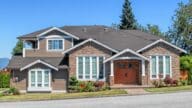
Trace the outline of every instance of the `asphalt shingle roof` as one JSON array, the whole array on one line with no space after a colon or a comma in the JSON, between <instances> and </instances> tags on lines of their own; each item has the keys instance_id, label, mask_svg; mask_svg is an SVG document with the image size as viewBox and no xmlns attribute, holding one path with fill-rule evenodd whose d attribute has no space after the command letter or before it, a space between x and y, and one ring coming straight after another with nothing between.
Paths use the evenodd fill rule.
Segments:
<instances>
[{"instance_id":1,"label":"asphalt shingle roof","mask_svg":"<svg viewBox=\"0 0 192 108\"><path fill-rule=\"evenodd\" d=\"M23 58L22 56L13 56L9 63L7 68L15 69L19 69L31 63L36 61L37 60L41 60L55 67L60 68L68 68L67 64L66 66L64 59L63 61L64 58L60 57L27 57Z\"/></svg>"}]
</instances>

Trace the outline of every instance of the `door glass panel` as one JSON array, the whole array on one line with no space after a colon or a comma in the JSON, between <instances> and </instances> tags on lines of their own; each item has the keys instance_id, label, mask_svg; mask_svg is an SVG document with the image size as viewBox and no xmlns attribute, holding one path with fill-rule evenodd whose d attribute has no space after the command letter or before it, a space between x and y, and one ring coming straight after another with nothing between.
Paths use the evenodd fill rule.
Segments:
<instances>
[{"instance_id":1,"label":"door glass panel","mask_svg":"<svg viewBox=\"0 0 192 108\"><path fill-rule=\"evenodd\" d=\"M163 67L164 69L163 64L163 56L159 56L159 77L162 78L163 78Z\"/></svg>"},{"instance_id":2,"label":"door glass panel","mask_svg":"<svg viewBox=\"0 0 192 108\"><path fill-rule=\"evenodd\" d=\"M35 87L35 79L36 81L35 75L35 71L31 71L31 87Z\"/></svg>"},{"instance_id":3,"label":"door glass panel","mask_svg":"<svg viewBox=\"0 0 192 108\"><path fill-rule=\"evenodd\" d=\"M37 71L37 85L38 87L42 87L42 71Z\"/></svg>"},{"instance_id":4,"label":"door glass panel","mask_svg":"<svg viewBox=\"0 0 192 108\"><path fill-rule=\"evenodd\" d=\"M166 76L170 76L170 56L166 56L166 61L165 59L166 63L165 61L166 67Z\"/></svg>"},{"instance_id":5,"label":"door glass panel","mask_svg":"<svg viewBox=\"0 0 192 108\"><path fill-rule=\"evenodd\" d=\"M85 57L85 77L86 79L90 79L90 58L89 57Z\"/></svg>"},{"instance_id":6,"label":"door glass panel","mask_svg":"<svg viewBox=\"0 0 192 108\"><path fill-rule=\"evenodd\" d=\"M44 85L45 87L49 87L49 79L50 81L49 76L49 71L45 71L44 76Z\"/></svg>"},{"instance_id":7,"label":"door glass panel","mask_svg":"<svg viewBox=\"0 0 192 108\"><path fill-rule=\"evenodd\" d=\"M95 79L97 78L97 57L92 57L92 78Z\"/></svg>"},{"instance_id":8,"label":"door glass panel","mask_svg":"<svg viewBox=\"0 0 192 108\"><path fill-rule=\"evenodd\" d=\"M79 79L83 79L83 57L79 57L78 60L78 77Z\"/></svg>"},{"instance_id":9,"label":"door glass panel","mask_svg":"<svg viewBox=\"0 0 192 108\"><path fill-rule=\"evenodd\" d=\"M156 78L157 76L156 67L157 69L156 64L156 56L152 56L151 60L152 58L152 78Z\"/></svg>"}]
</instances>

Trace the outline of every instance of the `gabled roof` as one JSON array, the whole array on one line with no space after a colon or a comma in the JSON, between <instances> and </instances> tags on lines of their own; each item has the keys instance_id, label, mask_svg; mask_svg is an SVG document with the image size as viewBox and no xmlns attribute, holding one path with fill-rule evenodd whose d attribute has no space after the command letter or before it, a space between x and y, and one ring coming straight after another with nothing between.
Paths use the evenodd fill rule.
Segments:
<instances>
[{"instance_id":1,"label":"gabled roof","mask_svg":"<svg viewBox=\"0 0 192 108\"><path fill-rule=\"evenodd\" d=\"M66 69L68 68L66 60L62 57L27 57L23 58L22 56L13 56L9 62L8 66L7 67L7 68L14 69L19 69L24 67L27 66L27 65L32 63L38 60L40 60L49 64L55 67L60 69L60 68L64 69L62 68Z\"/></svg>"},{"instance_id":2,"label":"gabled roof","mask_svg":"<svg viewBox=\"0 0 192 108\"><path fill-rule=\"evenodd\" d=\"M177 46L170 43L162 39L160 39L156 41L155 42L148 45L138 50L137 52L141 52L157 44L161 42L170 46L184 53L186 53L188 52L178 47Z\"/></svg>"},{"instance_id":3,"label":"gabled roof","mask_svg":"<svg viewBox=\"0 0 192 108\"><path fill-rule=\"evenodd\" d=\"M36 64L40 64L38 63L48 66L50 68L55 70L58 71L58 68L44 61L40 60L37 60L33 62L21 68L20 67L20 71L22 71L31 67L35 65Z\"/></svg>"},{"instance_id":4,"label":"gabled roof","mask_svg":"<svg viewBox=\"0 0 192 108\"><path fill-rule=\"evenodd\" d=\"M117 57L127 52L129 52L141 58L141 59L148 60L149 60L149 59L138 53L130 49L126 49L122 51L109 58L104 61L104 63L105 63L116 58Z\"/></svg>"},{"instance_id":5,"label":"gabled roof","mask_svg":"<svg viewBox=\"0 0 192 108\"><path fill-rule=\"evenodd\" d=\"M110 48L110 47L95 40L90 38L91 39L88 39L76 45L75 46L64 51L63 54L67 53L85 44L89 42L93 42L107 49L117 53L118 51L112 48Z\"/></svg>"},{"instance_id":6,"label":"gabled roof","mask_svg":"<svg viewBox=\"0 0 192 108\"><path fill-rule=\"evenodd\" d=\"M76 39L78 39L80 38L76 36L67 32L66 31L56 27L48 27L50 28L43 29L29 34L18 37L21 38L28 38L26 37L31 38L37 38L46 34L54 30L58 31L62 33L72 37Z\"/></svg>"},{"instance_id":7,"label":"gabled roof","mask_svg":"<svg viewBox=\"0 0 192 108\"><path fill-rule=\"evenodd\" d=\"M147 33L137 30L116 30L106 26L99 25L96 25L92 26L66 26L58 28L53 27L44 29L39 31L28 34L20 37L20 38L29 37L37 37L38 35L42 35L42 34L55 29L59 31L64 31L64 33L69 34L72 36L77 37L77 38L86 40L91 38L115 50L120 51L121 51L128 48L134 51L139 51L144 48L142 47L153 45L155 41L156 42L157 42L161 39L159 36L155 36L151 34ZM173 45L170 45L182 52L184 52L184 50ZM164 42L167 43L169 42Z\"/></svg>"}]
</instances>

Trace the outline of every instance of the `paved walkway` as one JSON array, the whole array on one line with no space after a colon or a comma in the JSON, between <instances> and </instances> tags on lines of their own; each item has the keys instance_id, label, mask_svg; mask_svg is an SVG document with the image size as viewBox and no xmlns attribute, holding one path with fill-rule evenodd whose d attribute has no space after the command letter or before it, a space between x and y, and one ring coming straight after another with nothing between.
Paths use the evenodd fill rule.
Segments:
<instances>
[{"instance_id":1,"label":"paved walkway","mask_svg":"<svg viewBox=\"0 0 192 108\"><path fill-rule=\"evenodd\" d=\"M150 93L146 91L142 88L134 88L132 89L125 89L128 93L130 95L139 95L148 94Z\"/></svg>"}]
</instances>

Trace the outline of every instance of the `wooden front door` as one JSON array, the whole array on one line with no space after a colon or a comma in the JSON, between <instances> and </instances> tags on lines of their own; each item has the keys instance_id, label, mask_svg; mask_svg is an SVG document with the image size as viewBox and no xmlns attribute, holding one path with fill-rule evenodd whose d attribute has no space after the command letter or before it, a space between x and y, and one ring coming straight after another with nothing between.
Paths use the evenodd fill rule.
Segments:
<instances>
[{"instance_id":1,"label":"wooden front door","mask_svg":"<svg viewBox=\"0 0 192 108\"><path fill-rule=\"evenodd\" d=\"M137 60L116 60L118 61L114 61L114 80L115 84L137 84L138 82L138 76L140 68L139 63L139 61Z\"/></svg>"}]
</instances>

